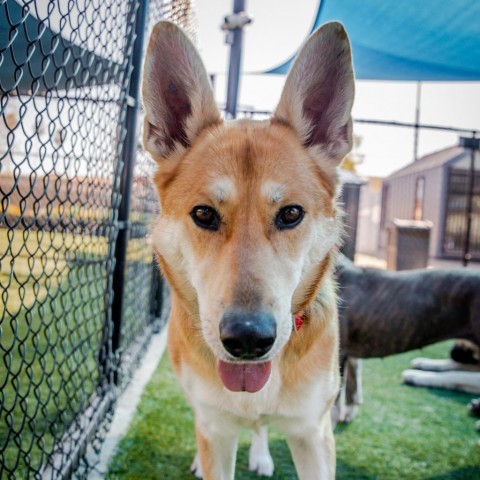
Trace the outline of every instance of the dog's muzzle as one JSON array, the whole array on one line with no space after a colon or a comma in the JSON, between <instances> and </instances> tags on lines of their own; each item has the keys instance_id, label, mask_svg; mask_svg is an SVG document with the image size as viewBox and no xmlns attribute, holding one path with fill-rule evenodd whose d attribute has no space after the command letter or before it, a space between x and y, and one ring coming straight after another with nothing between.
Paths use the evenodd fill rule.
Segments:
<instances>
[{"instance_id":1,"label":"dog's muzzle","mask_svg":"<svg viewBox=\"0 0 480 480\"><path fill-rule=\"evenodd\" d=\"M233 311L225 313L222 318L219 326L220 332L220 338L225 349L232 356L240 360L252 360L259 359L270 351L276 339L276 321L272 314L265 312L254 312Z\"/></svg>"},{"instance_id":2,"label":"dog's muzzle","mask_svg":"<svg viewBox=\"0 0 480 480\"><path fill-rule=\"evenodd\" d=\"M260 360L271 350L276 338L276 322L274 316L265 312L251 312L238 310L228 312L222 317L219 328L220 338L225 349L236 360L232 361L219 360L217 366L220 378L227 389L234 392L248 392L253 393L262 389L270 377L271 369L271 361Z\"/></svg>"}]
</instances>

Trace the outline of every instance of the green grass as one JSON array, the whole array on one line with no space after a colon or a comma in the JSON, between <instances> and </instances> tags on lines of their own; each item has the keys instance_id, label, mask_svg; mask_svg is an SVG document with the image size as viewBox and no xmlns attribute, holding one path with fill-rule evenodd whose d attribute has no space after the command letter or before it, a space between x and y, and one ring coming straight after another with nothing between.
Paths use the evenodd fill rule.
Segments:
<instances>
[{"instance_id":1,"label":"green grass","mask_svg":"<svg viewBox=\"0 0 480 480\"><path fill-rule=\"evenodd\" d=\"M86 407L97 390L99 378L99 356L105 319L105 294L109 272L107 263L108 239L104 237L57 232L28 231L0 229L0 478L7 471L14 471L17 479L29 478L40 468L76 415ZM152 262L152 254L141 238L128 242L127 267L135 271L136 266ZM139 319L138 315L130 314L130 324ZM142 287L144 298L150 291Z\"/></svg>"},{"instance_id":2,"label":"green grass","mask_svg":"<svg viewBox=\"0 0 480 480\"><path fill-rule=\"evenodd\" d=\"M401 371L409 366L409 360L419 355L442 359L448 355L450 343L446 342L418 351L382 359L364 361L364 402L357 417L351 425L336 427L337 453L337 479L346 480L388 479L471 480L480 479L480 447L476 445L479 436L475 429L475 420L468 415L466 406L472 395L429 389L412 388L401 384ZM153 479L172 480L191 479L189 467L195 452L193 417L173 374L167 359L163 359L145 391L133 422L110 465L108 479L148 480ZM270 434L271 452L275 462L275 479L295 479L296 475L286 443L279 432L273 430ZM237 462L236 480L244 480L258 478L247 470L249 436L246 431L241 437Z\"/></svg>"},{"instance_id":3,"label":"green grass","mask_svg":"<svg viewBox=\"0 0 480 480\"><path fill-rule=\"evenodd\" d=\"M106 280L106 265L99 254L106 254L106 239L50 232L34 232L0 229L0 372L0 459L2 470L15 471L16 478L30 478L52 451L55 439L59 439L77 413L87 405L98 384L98 356L103 330Z\"/></svg>"},{"instance_id":4,"label":"green grass","mask_svg":"<svg viewBox=\"0 0 480 480\"><path fill-rule=\"evenodd\" d=\"M76 235L69 233L47 232L43 231L15 230L0 228L0 318L4 321L9 317L14 317L23 309L28 310L36 307L45 301L67 276L71 265L74 261L95 256L106 256L108 245L106 238L86 235Z\"/></svg>"}]
</instances>

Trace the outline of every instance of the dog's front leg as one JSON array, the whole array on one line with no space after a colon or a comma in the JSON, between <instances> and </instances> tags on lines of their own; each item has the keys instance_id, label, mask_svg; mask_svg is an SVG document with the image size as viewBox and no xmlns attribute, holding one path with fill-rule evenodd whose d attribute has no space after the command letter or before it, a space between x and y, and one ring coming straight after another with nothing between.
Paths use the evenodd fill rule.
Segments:
<instances>
[{"instance_id":1,"label":"dog's front leg","mask_svg":"<svg viewBox=\"0 0 480 480\"><path fill-rule=\"evenodd\" d=\"M201 475L204 480L234 480L235 463L238 439L238 432L222 430L222 425L217 425L211 421L208 423L197 420L195 425L198 453L201 469Z\"/></svg>"},{"instance_id":2,"label":"dog's front leg","mask_svg":"<svg viewBox=\"0 0 480 480\"><path fill-rule=\"evenodd\" d=\"M274 471L274 464L269 450L268 441L268 430L266 426L261 426L253 432L252 441L249 453L249 470L256 473L261 476L272 476Z\"/></svg>"},{"instance_id":3,"label":"dog's front leg","mask_svg":"<svg viewBox=\"0 0 480 480\"><path fill-rule=\"evenodd\" d=\"M287 440L295 465L299 480L331 480L335 478L335 468L336 464L335 449L335 442L331 425L330 416L330 412L322 418L322 422L317 428L305 429L305 432L287 435Z\"/></svg>"}]
</instances>

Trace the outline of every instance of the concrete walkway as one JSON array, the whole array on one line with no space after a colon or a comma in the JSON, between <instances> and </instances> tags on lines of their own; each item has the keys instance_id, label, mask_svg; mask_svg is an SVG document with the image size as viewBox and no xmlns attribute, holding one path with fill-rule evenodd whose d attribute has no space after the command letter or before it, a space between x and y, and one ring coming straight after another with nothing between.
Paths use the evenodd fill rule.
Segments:
<instances>
[{"instance_id":1,"label":"concrete walkway","mask_svg":"<svg viewBox=\"0 0 480 480\"><path fill-rule=\"evenodd\" d=\"M358 266L385 269L387 264L384 252L381 251L376 254L355 253L355 262ZM428 268L464 268L461 260L447 260L435 258L429 258L428 263ZM480 262L476 261L477 262L470 262L466 268L473 270L480 270Z\"/></svg>"},{"instance_id":2,"label":"concrete walkway","mask_svg":"<svg viewBox=\"0 0 480 480\"><path fill-rule=\"evenodd\" d=\"M108 465L113 456L120 441L127 431L134 416L142 394L156 369L165 351L167 335L167 329L163 328L161 332L153 336L150 342L147 350L127 387L118 398L113 419L102 446L99 457L99 462L96 466L95 471L89 474L89 480L102 480L108 471ZM92 463L96 463L98 456L93 451L89 451L86 457L91 459Z\"/></svg>"}]
</instances>

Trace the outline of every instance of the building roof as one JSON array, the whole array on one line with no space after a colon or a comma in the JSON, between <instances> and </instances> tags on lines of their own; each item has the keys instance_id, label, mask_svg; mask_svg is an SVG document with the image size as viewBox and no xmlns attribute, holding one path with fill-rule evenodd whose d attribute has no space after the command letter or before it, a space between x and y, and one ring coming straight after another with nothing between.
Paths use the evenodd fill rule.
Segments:
<instances>
[{"instance_id":1,"label":"building roof","mask_svg":"<svg viewBox=\"0 0 480 480\"><path fill-rule=\"evenodd\" d=\"M360 185L367 183L367 181L354 172L340 168L337 171L339 181L341 185L347 184L351 185L355 184Z\"/></svg>"},{"instance_id":2,"label":"building roof","mask_svg":"<svg viewBox=\"0 0 480 480\"><path fill-rule=\"evenodd\" d=\"M462 159L462 158L470 155L470 150L457 146L452 146L436 152L426 155L389 175L385 180L388 180L426 171L434 168L438 168L448 163L454 162Z\"/></svg>"}]
</instances>

